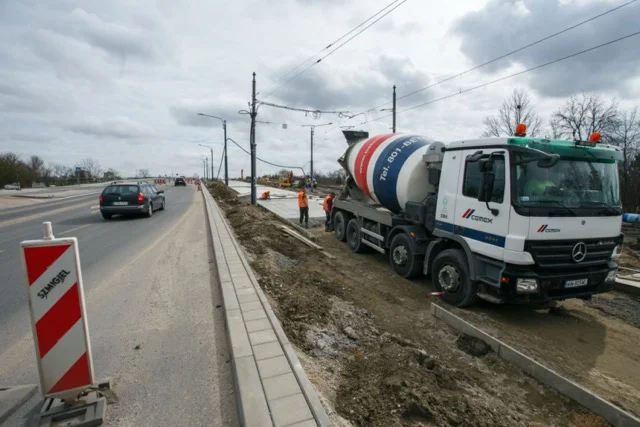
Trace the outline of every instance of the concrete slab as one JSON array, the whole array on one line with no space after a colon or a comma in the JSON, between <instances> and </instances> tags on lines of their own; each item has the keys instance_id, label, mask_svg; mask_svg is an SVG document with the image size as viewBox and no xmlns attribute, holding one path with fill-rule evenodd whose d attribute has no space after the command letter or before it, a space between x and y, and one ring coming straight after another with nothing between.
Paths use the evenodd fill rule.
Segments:
<instances>
[{"instance_id":1,"label":"concrete slab","mask_svg":"<svg viewBox=\"0 0 640 427\"><path fill-rule=\"evenodd\" d=\"M308 420L313 418L302 393L301 393L285 397L269 402L271 408L275 426L278 427L284 427L296 423Z\"/></svg>"},{"instance_id":2,"label":"concrete slab","mask_svg":"<svg viewBox=\"0 0 640 427\"><path fill-rule=\"evenodd\" d=\"M270 191L271 200L258 200L258 204L264 207L279 216L285 219L299 221L299 211L297 201L297 191L288 190L258 185L256 187L258 198L265 191ZM325 214L322 206L323 202L323 198L319 196L309 195L309 219L325 219ZM238 181L229 181L229 186L238 192L239 196L245 196L250 195L250 184Z\"/></svg>"},{"instance_id":3,"label":"concrete slab","mask_svg":"<svg viewBox=\"0 0 640 427\"><path fill-rule=\"evenodd\" d=\"M34 384L26 385L8 387L4 387L0 386L0 423L2 423L12 415L15 411L35 394L38 389L38 386Z\"/></svg>"}]
</instances>

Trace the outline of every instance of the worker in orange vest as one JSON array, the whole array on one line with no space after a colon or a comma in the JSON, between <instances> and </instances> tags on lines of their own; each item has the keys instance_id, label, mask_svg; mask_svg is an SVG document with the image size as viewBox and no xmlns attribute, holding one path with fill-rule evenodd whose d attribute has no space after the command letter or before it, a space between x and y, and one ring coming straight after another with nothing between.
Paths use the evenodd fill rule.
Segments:
<instances>
[{"instance_id":1,"label":"worker in orange vest","mask_svg":"<svg viewBox=\"0 0 640 427\"><path fill-rule=\"evenodd\" d=\"M261 199L264 200L270 200L270 191L264 191L262 194L262 195Z\"/></svg>"},{"instance_id":2,"label":"worker in orange vest","mask_svg":"<svg viewBox=\"0 0 640 427\"><path fill-rule=\"evenodd\" d=\"M298 202L300 213L300 217L299 221L301 226L303 225L303 218L305 223L305 228L308 228L309 209L306 188L303 187L297 196L298 198Z\"/></svg>"},{"instance_id":3,"label":"worker in orange vest","mask_svg":"<svg viewBox=\"0 0 640 427\"><path fill-rule=\"evenodd\" d=\"M330 194L325 197L323 204L323 208L325 212L326 216L325 227L325 231L328 232L332 231L331 226L331 213L333 205L333 201L335 197L335 192L331 192Z\"/></svg>"}]
</instances>

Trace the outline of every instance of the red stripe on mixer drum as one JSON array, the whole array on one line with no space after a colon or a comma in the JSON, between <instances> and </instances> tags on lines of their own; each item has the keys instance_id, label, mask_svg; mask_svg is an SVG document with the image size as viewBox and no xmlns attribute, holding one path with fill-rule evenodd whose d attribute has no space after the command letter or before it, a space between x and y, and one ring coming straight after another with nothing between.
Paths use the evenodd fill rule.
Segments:
<instances>
[{"instance_id":1,"label":"red stripe on mixer drum","mask_svg":"<svg viewBox=\"0 0 640 427\"><path fill-rule=\"evenodd\" d=\"M390 134L385 134L374 137L365 142L360 149L357 154L354 166L354 176L357 186L364 191L369 197L371 194L367 181L367 173L370 161L377 148L385 141L395 135L392 133Z\"/></svg>"}]
</instances>

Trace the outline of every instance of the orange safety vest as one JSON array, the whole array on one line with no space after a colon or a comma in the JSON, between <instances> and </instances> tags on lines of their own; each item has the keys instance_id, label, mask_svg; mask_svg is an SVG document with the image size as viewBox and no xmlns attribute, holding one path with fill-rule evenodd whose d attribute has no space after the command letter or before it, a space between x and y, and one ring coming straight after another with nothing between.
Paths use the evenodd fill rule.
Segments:
<instances>
[{"instance_id":1,"label":"orange safety vest","mask_svg":"<svg viewBox=\"0 0 640 427\"><path fill-rule=\"evenodd\" d=\"M298 203L300 208L303 208L308 207L308 201L307 196L305 192L301 191L302 192L299 192L297 196L298 198Z\"/></svg>"},{"instance_id":2,"label":"orange safety vest","mask_svg":"<svg viewBox=\"0 0 640 427\"><path fill-rule=\"evenodd\" d=\"M329 195L325 197L323 204L323 208L325 212L331 212L333 203L333 198Z\"/></svg>"}]
</instances>

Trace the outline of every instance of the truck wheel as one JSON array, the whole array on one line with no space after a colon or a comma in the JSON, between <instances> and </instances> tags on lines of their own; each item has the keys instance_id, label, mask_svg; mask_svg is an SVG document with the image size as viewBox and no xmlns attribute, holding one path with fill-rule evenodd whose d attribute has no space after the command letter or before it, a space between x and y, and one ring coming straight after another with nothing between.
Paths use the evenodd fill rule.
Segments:
<instances>
[{"instance_id":1,"label":"truck wheel","mask_svg":"<svg viewBox=\"0 0 640 427\"><path fill-rule=\"evenodd\" d=\"M436 290L444 292L442 299L449 304L456 307L466 307L474 304L477 299L477 284L471 281L465 255L460 249L447 249L437 255L434 260L432 266L432 280Z\"/></svg>"},{"instance_id":2,"label":"truck wheel","mask_svg":"<svg viewBox=\"0 0 640 427\"><path fill-rule=\"evenodd\" d=\"M367 246L361 243L361 234L359 230L358 219L354 218L347 223L346 230L346 239L349 246L354 253L359 253L364 252L364 248Z\"/></svg>"},{"instance_id":3,"label":"truck wheel","mask_svg":"<svg viewBox=\"0 0 640 427\"><path fill-rule=\"evenodd\" d=\"M422 262L424 258L415 255L410 243L409 239L405 233L399 233L392 240L389 252L390 263L394 271L403 278L409 279L417 277L422 272Z\"/></svg>"},{"instance_id":4,"label":"truck wheel","mask_svg":"<svg viewBox=\"0 0 640 427\"><path fill-rule=\"evenodd\" d=\"M339 210L335 215L333 220L336 238L340 241L346 241L346 222L345 214Z\"/></svg>"}]
</instances>

